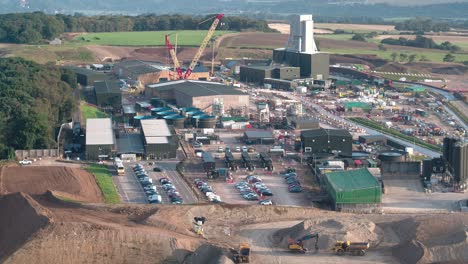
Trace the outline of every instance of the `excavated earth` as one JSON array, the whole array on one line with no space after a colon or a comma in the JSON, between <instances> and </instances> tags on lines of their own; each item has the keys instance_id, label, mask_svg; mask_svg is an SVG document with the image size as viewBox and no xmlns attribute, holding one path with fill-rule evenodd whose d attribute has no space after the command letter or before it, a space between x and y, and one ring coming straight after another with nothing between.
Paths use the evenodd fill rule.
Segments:
<instances>
[{"instance_id":1,"label":"excavated earth","mask_svg":"<svg viewBox=\"0 0 468 264\"><path fill-rule=\"evenodd\" d=\"M59 167L46 167L38 169L12 167L0 169L0 263L156 263L231 264L233 250L243 242L251 243L252 248L251 263L269 264L274 263L358 263L468 263L468 213L458 213L430 215L387 215L367 214L361 215L331 212L313 208L268 206L230 205L102 205L99 190L92 176L81 170ZM312 250L306 254L298 255L287 252L287 242L288 238L298 238L310 233L319 233L319 251ZM335 256L330 249L336 240L348 240L358 242L369 242L371 246L365 256ZM204 216L207 220L204 226L204 238L193 233L193 218L197 216ZM305 247L314 249L314 240L305 241Z\"/></svg>"}]
</instances>

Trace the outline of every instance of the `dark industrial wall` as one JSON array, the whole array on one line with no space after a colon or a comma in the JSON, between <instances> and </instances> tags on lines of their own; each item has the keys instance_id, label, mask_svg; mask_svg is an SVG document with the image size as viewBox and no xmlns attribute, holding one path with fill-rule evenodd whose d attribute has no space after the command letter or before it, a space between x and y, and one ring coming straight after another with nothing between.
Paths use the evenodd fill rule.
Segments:
<instances>
[{"instance_id":1,"label":"dark industrial wall","mask_svg":"<svg viewBox=\"0 0 468 264\"><path fill-rule=\"evenodd\" d=\"M272 74L272 70L270 69L260 69L245 67L240 67L240 81L246 82L257 83L262 84L264 79L267 78L271 78Z\"/></svg>"},{"instance_id":2,"label":"dark industrial wall","mask_svg":"<svg viewBox=\"0 0 468 264\"><path fill-rule=\"evenodd\" d=\"M300 67L300 73L301 77L308 78L320 79L319 76L321 76L324 80L329 78L329 65L330 63L329 54L325 53L309 54L303 53L293 52L282 50L273 50L273 58L274 62L279 63L285 63L291 66L296 67Z\"/></svg>"},{"instance_id":3,"label":"dark industrial wall","mask_svg":"<svg viewBox=\"0 0 468 264\"><path fill-rule=\"evenodd\" d=\"M421 161L415 161L413 162L382 162L381 166L381 170L382 180L403 179L403 180L407 179L418 180L420 179L421 171Z\"/></svg>"},{"instance_id":4,"label":"dark industrial wall","mask_svg":"<svg viewBox=\"0 0 468 264\"><path fill-rule=\"evenodd\" d=\"M120 108L122 105L122 97L120 93L119 94L109 93L105 94L101 94L95 93L97 105L100 106L111 106L114 108Z\"/></svg>"},{"instance_id":5,"label":"dark industrial wall","mask_svg":"<svg viewBox=\"0 0 468 264\"><path fill-rule=\"evenodd\" d=\"M107 155L110 157L114 156L113 155L113 145L86 145L86 159L89 160L97 160L100 158L97 156L102 155Z\"/></svg>"},{"instance_id":6,"label":"dark industrial wall","mask_svg":"<svg viewBox=\"0 0 468 264\"><path fill-rule=\"evenodd\" d=\"M272 72L272 78L286 80L291 80L300 78L300 68L298 67L284 67L282 68L275 68Z\"/></svg>"},{"instance_id":7,"label":"dark industrial wall","mask_svg":"<svg viewBox=\"0 0 468 264\"><path fill-rule=\"evenodd\" d=\"M176 158L177 145L169 143L170 144L147 144L145 147L145 156L150 159L161 159Z\"/></svg>"}]
</instances>

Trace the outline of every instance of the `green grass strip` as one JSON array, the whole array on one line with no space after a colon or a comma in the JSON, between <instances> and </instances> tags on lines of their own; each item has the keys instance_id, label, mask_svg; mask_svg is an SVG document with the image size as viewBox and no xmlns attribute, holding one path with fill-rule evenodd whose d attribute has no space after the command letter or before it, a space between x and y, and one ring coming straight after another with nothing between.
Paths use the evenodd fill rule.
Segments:
<instances>
[{"instance_id":1,"label":"green grass strip","mask_svg":"<svg viewBox=\"0 0 468 264\"><path fill-rule=\"evenodd\" d=\"M112 180L112 176L108 169L105 165L93 164L87 167L87 171L91 173L95 176L97 182L104 196L105 202L109 204L116 204L121 203L120 198L118 194L114 184Z\"/></svg>"},{"instance_id":2,"label":"green grass strip","mask_svg":"<svg viewBox=\"0 0 468 264\"><path fill-rule=\"evenodd\" d=\"M406 135L398 131L384 127L383 125L377 122L367 119L359 117L350 117L352 118L347 118L350 120L361 125L371 128L375 130L395 137L404 140L408 142L413 142L417 145L437 152L442 152L442 148L439 146L434 145L426 142L418 138Z\"/></svg>"}]
</instances>

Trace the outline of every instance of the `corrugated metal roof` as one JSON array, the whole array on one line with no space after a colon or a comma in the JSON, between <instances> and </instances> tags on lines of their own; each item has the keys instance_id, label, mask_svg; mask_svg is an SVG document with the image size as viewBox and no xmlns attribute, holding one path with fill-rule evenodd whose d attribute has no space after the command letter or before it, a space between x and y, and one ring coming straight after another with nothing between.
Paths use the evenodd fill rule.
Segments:
<instances>
[{"instance_id":1,"label":"corrugated metal roof","mask_svg":"<svg viewBox=\"0 0 468 264\"><path fill-rule=\"evenodd\" d=\"M118 81L110 80L106 80L102 81L95 81L94 83L94 87L96 94L120 94L121 92L120 87Z\"/></svg>"},{"instance_id":2,"label":"corrugated metal roof","mask_svg":"<svg viewBox=\"0 0 468 264\"><path fill-rule=\"evenodd\" d=\"M349 131L341 129L328 129L320 128L318 129L306 130L301 132L301 136L306 137L313 137L327 135L331 136L335 136L352 137L352 136L349 132Z\"/></svg>"},{"instance_id":3,"label":"corrugated metal roof","mask_svg":"<svg viewBox=\"0 0 468 264\"><path fill-rule=\"evenodd\" d=\"M143 133L147 138L150 137L164 137L171 136L172 134L166 122L166 120L160 119L149 119L145 120L140 120Z\"/></svg>"},{"instance_id":4,"label":"corrugated metal roof","mask_svg":"<svg viewBox=\"0 0 468 264\"><path fill-rule=\"evenodd\" d=\"M113 140L115 140L112 128L112 123L110 118L88 118L86 124L86 145L112 145L116 142Z\"/></svg>"},{"instance_id":5,"label":"corrugated metal roof","mask_svg":"<svg viewBox=\"0 0 468 264\"><path fill-rule=\"evenodd\" d=\"M252 139L255 138L269 138L267 139L273 138L273 135L271 131L261 131L249 130L244 132L245 136Z\"/></svg>"},{"instance_id":6,"label":"corrugated metal roof","mask_svg":"<svg viewBox=\"0 0 468 264\"><path fill-rule=\"evenodd\" d=\"M336 192L343 192L357 190L373 188L379 187L379 183L368 170L367 168L363 168L363 169L343 171L331 172L325 175L328 181Z\"/></svg>"}]
</instances>

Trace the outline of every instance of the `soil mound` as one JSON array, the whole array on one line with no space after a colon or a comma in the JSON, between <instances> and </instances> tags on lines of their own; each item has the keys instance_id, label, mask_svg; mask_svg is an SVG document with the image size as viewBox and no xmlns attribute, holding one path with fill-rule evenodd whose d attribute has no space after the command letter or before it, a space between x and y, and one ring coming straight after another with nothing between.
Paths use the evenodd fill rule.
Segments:
<instances>
[{"instance_id":1,"label":"soil mound","mask_svg":"<svg viewBox=\"0 0 468 264\"><path fill-rule=\"evenodd\" d=\"M455 262L468 263L468 236L467 232L468 222L468 216L465 214L456 214L454 215L447 215L435 217L422 217L415 219L408 219L393 223L393 229L400 238L401 242L400 244L392 248L392 254L404 263L446 263Z\"/></svg>"},{"instance_id":2,"label":"soil mound","mask_svg":"<svg viewBox=\"0 0 468 264\"><path fill-rule=\"evenodd\" d=\"M189 255L186 259L185 263L190 264L224 264L233 263L232 260L227 257L225 249L209 244L205 244L199 247L198 247L196 251Z\"/></svg>"},{"instance_id":3,"label":"soil mound","mask_svg":"<svg viewBox=\"0 0 468 264\"><path fill-rule=\"evenodd\" d=\"M40 205L27 194L19 193L14 193L3 196L0 196L0 263L2 263L5 258L19 248L38 231L48 225L51 221L49 211Z\"/></svg>"},{"instance_id":4,"label":"soil mound","mask_svg":"<svg viewBox=\"0 0 468 264\"><path fill-rule=\"evenodd\" d=\"M273 236L273 241L279 246L283 247L286 245L289 238L299 239L304 235L318 233L319 235L319 241L318 243L319 249L327 250L333 246L336 241L370 242L371 246L378 244L380 240L379 231L375 224L369 221L355 218L339 221L332 219L328 219L306 220L290 228L283 229L276 232ZM309 240L304 242L304 246L307 248L314 248L315 244L315 240Z\"/></svg>"},{"instance_id":5,"label":"soil mound","mask_svg":"<svg viewBox=\"0 0 468 264\"><path fill-rule=\"evenodd\" d=\"M82 202L93 202L97 203L102 202L102 194L96 183L94 176L87 172L81 169L56 166L38 166L16 167L7 167L3 168L3 173L1 181L3 194L7 193L20 192L28 193L30 195L39 195L43 194L49 190L53 191L56 195Z\"/></svg>"}]
</instances>

